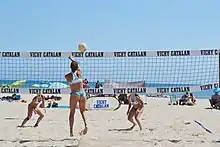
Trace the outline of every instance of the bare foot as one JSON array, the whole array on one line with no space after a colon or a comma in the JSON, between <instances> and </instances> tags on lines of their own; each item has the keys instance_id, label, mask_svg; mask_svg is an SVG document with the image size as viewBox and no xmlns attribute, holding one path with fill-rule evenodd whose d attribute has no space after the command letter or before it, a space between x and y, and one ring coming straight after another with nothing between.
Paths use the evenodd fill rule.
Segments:
<instances>
[{"instance_id":1,"label":"bare foot","mask_svg":"<svg viewBox=\"0 0 220 147\"><path fill-rule=\"evenodd\" d=\"M88 128L86 127L82 130L81 130L79 134L82 135L86 135L88 131Z\"/></svg>"},{"instance_id":2,"label":"bare foot","mask_svg":"<svg viewBox=\"0 0 220 147\"><path fill-rule=\"evenodd\" d=\"M133 130L133 129L136 125L135 123L133 126L129 128L129 130Z\"/></svg>"},{"instance_id":3,"label":"bare foot","mask_svg":"<svg viewBox=\"0 0 220 147\"><path fill-rule=\"evenodd\" d=\"M25 126L20 125L16 127L21 127L21 128Z\"/></svg>"},{"instance_id":4,"label":"bare foot","mask_svg":"<svg viewBox=\"0 0 220 147\"><path fill-rule=\"evenodd\" d=\"M73 135L73 131L70 131L70 137L71 137L75 136Z\"/></svg>"},{"instance_id":5,"label":"bare foot","mask_svg":"<svg viewBox=\"0 0 220 147\"><path fill-rule=\"evenodd\" d=\"M34 126L35 128L38 127L38 124L35 124Z\"/></svg>"}]
</instances>

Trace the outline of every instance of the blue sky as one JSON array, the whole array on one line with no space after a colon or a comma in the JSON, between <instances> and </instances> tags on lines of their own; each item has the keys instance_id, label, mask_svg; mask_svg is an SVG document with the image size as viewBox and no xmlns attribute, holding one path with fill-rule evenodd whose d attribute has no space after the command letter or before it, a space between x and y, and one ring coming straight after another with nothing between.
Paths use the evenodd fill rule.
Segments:
<instances>
[{"instance_id":1,"label":"blue sky","mask_svg":"<svg viewBox=\"0 0 220 147\"><path fill-rule=\"evenodd\" d=\"M220 0L135 0L61 0L0 0L0 51L8 50L15 51L27 51L31 50L38 51L75 51L78 43L83 42L87 43L90 51L108 51L131 50L151 50L174 49L185 48L189 49L210 48L216 48L220 47L220 28L220 17L219 12Z\"/></svg>"},{"instance_id":2,"label":"blue sky","mask_svg":"<svg viewBox=\"0 0 220 147\"><path fill-rule=\"evenodd\" d=\"M77 51L77 44L84 41L88 46L90 51L152 50L185 49L220 48L220 17L219 12L220 0L118 0L20 0L0 0L0 51ZM124 80L147 79L147 82L157 82L198 83L216 82L218 76L216 67L217 65L215 58L192 58L185 62L185 59L167 59L166 62L172 62L172 64L164 64L165 60L157 59L150 59L143 64L137 60L137 64L144 66L137 71L139 78L133 74L127 74L127 70L124 69L118 70L111 74L110 69L105 68L109 73L108 78L118 80L125 78ZM64 74L69 71L68 58L64 61L58 61L61 67L59 72L57 72L57 66L52 66L52 68L43 68L38 66L46 64L33 61L33 65L23 59L18 62L22 63L18 67L13 64L3 64L9 62L1 60L0 67L7 69L1 75L0 79L10 79L39 78L64 80ZM89 68L91 62L85 61L85 77L93 81L106 78L106 72L103 67L96 71L92 68ZM104 62L98 66L108 66ZM52 61L48 61L50 65L54 65ZM136 68L134 64L129 68ZM195 65L197 68L190 71ZM45 73L42 77L39 73ZM105 62L110 62L109 66L113 64L109 61ZM52 78L50 73L54 73ZM27 73L30 75L23 74L23 72ZM199 64L199 66L193 64L195 63ZM202 67L204 62L206 66ZM181 77L181 73L185 74ZM190 65L187 64L192 61ZM185 73L179 71L186 71Z\"/></svg>"}]
</instances>

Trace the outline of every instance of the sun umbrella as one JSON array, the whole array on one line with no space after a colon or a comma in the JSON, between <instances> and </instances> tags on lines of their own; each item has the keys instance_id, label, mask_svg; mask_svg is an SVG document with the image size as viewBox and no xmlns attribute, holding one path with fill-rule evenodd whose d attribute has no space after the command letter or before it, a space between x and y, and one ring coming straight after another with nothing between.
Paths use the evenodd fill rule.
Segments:
<instances>
[{"instance_id":1,"label":"sun umbrella","mask_svg":"<svg viewBox=\"0 0 220 147\"><path fill-rule=\"evenodd\" d=\"M51 83L52 84L48 87L51 88L66 88L70 87L66 84L59 82L55 82Z\"/></svg>"},{"instance_id":2,"label":"sun umbrella","mask_svg":"<svg viewBox=\"0 0 220 147\"><path fill-rule=\"evenodd\" d=\"M220 92L220 88L216 88L216 90L215 88L213 92L215 92L213 93Z\"/></svg>"}]
</instances>

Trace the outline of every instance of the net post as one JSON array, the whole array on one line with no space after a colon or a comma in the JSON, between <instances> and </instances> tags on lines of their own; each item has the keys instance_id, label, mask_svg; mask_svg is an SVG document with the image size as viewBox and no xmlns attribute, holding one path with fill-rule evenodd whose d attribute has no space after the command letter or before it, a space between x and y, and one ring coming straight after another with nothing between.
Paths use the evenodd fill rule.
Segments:
<instances>
[{"instance_id":1,"label":"net post","mask_svg":"<svg viewBox=\"0 0 220 147\"><path fill-rule=\"evenodd\" d=\"M220 49L218 49L218 88L220 88Z\"/></svg>"}]
</instances>

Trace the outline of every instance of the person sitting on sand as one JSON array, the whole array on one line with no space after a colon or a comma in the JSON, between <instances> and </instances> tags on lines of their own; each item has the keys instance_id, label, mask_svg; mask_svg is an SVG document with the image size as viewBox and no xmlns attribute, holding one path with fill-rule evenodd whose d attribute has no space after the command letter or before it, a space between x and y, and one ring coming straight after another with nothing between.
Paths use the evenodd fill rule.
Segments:
<instances>
[{"instance_id":1,"label":"person sitting on sand","mask_svg":"<svg viewBox=\"0 0 220 147\"><path fill-rule=\"evenodd\" d=\"M52 100L50 99L47 100L48 103L47 108L50 108L52 105Z\"/></svg>"},{"instance_id":2,"label":"person sitting on sand","mask_svg":"<svg viewBox=\"0 0 220 147\"><path fill-rule=\"evenodd\" d=\"M127 112L128 118L128 120L134 125L129 129L132 130L136 125L136 124L133 119L134 116L135 118L135 119L141 131L142 129L142 128L139 118L142 113L143 113L144 107L144 103L141 99L139 95L135 93L132 94L128 96L128 100L129 104ZM132 109L131 107L132 105Z\"/></svg>"},{"instance_id":3,"label":"person sitting on sand","mask_svg":"<svg viewBox=\"0 0 220 147\"><path fill-rule=\"evenodd\" d=\"M127 95L128 94L120 94L118 97L119 100L121 104L128 104Z\"/></svg>"},{"instance_id":4,"label":"person sitting on sand","mask_svg":"<svg viewBox=\"0 0 220 147\"><path fill-rule=\"evenodd\" d=\"M209 99L211 106L211 107L215 108L215 105L219 103L220 103L220 95L219 97L218 92L215 92L215 94L213 94L210 100Z\"/></svg>"},{"instance_id":5,"label":"person sitting on sand","mask_svg":"<svg viewBox=\"0 0 220 147\"><path fill-rule=\"evenodd\" d=\"M83 82L83 88L90 88L90 86L87 79L86 78Z\"/></svg>"},{"instance_id":6,"label":"person sitting on sand","mask_svg":"<svg viewBox=\"0 0 220 147\"><path fill-rule=\"evenodd\" d=\"M58 107L58 103L53 99L48 99L48 103L47 108L50 108L53 107L51 108Z\"/></svg>"},{"instance_id":7,"label":"person sitting on sand","mask_svg":"<svg viewBox=\"0 0 220 147\"><path fill-rule=\"evenodd\" d=\"M194 106L196 103L196 99L194 95L192 94L194 93L190 93L190 97L193 104Z\"/></svg>"},{"instance_id":8,"label":"person sitting on sand","mask_svg":"<svg viewBox=\"0 0 220 147\"><path fill-rule=\"evenodd\" d=\"M180 98L179 103L179 105L185 105L187 103L189 96L188 92L187 92Z\"/></svg>"},{"instance_id":9,"label":"person sitting on sand","mask_svg":"<svg viewBox=\"0 0 220 147\"><path fill-rule=\"evenodd\" d=\"M100 88L101 86L101 84L98 80L95 85L95 88Z\"/></svg>"},{"instance_id":10,"label":"person sitting on sand","mask_svg":"<svg viewBox=\"0 0 220 147\"><path fill-rule=\"evenodd\" d=\"M191 92L186 103L186 105L192 106L196 104L196 102L195 104L196 100L193 94Z\"/></svg>"},{"instance_id":11,"label":"person sitting on sand","mask_svg":"<svg viewBox=\"0 0 220 147\"><path fill-rule=\"evenodd\" d=\"M46 114L45 104L44 106L45 102L45 97L43 95L39 94L33 98L31 102L28 106L28 114L27 116L23 121L20 127L24 127L25 123L32 117L33 111L34 113L39 115L39 119L38 117L36 124L35 123L34 127L37 127L42 119L43 119L44 115L41 112L39 108L40 107L42 108L43 107Z\"/></svg>"}]
</instances>

